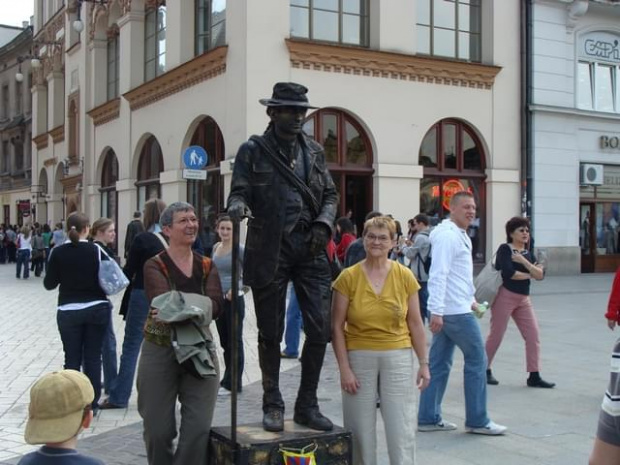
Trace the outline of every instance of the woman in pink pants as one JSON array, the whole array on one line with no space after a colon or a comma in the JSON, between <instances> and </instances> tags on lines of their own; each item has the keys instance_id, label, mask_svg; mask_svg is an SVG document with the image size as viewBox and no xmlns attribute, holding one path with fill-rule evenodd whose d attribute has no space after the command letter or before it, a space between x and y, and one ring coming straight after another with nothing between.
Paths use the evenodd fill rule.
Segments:
<instances>
[{"instance_id":1,"label":"woman in pink pants","mask_svg":"<svg viewBox=\"0 0 620 465\"><path fill-rule=\"evenodd\" d=\"M491 365L505 333L510 318L513 318L525 342L527 370L529 374L526 385L530 387L551 388L556 385L540 378L540 347L538 323L532 307L529 295L531 278L542 281L544 274L543 268L537 264L533 255L528 249L529 237L529 221L521 217L513 217L506 224L507 243L501 245L497 251L495 268L501 271L503 283L491 307L491 316L490 331L486 343L486 351L488 360L487 373L487 384L494 385L500 384L492 374Z\"/></svg>"}]
</instances>

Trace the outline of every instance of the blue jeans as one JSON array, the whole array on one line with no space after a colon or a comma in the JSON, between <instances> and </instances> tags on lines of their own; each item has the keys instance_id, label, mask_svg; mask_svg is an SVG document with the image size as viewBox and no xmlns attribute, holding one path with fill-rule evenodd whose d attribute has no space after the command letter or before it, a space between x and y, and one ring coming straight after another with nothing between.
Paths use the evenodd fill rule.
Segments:
<instances>
[{"instance_id":1,"label":"blue jeans","mask_svg":"<svg viewBox=\"0 0 620 465\"><path fill-rule=\"evenodd\" d=\"M102 347L102 360L104 383L104 389L105 393L109 394L112 387L117 376L118 369L116 349L117 343L114 331L112 316L112 312L110 312L110 322L104 336Z\"/></svg>"},{"instance_id":2,"label":"blue jeans","mask_svg":"<svg viewBox=\"0 0 620 465\"><path fill-rule=\"evenodd\" d=\"M433 336L429 359L431 376L430 385L420 395L418 418L418 425L425 425L436 424L442 422L441 405L452 365L455 346L459 347L464 356L464 386L466 413L465 426L473 428L483 427L487 425L489 421L486 409L486 371L487 359L478 323L472 313L449 315L443 317L443 327L441 331Z\"/></svg>"},{"instance_id":3,"label":"blue jeans","mask_svg":"<svg viewBox=\"0 0 620 465\"><path fill-rule=\"evenodd\" d=\"M23 278L25 279L29 278L29 271L30 273L29 263L31 254L30 250L26 249L21 249L17 251L16 264L16 277L20 278L22 266L24 267Z\"/></svg>"},{"instance_id":4,"label":"blue jeans","mask_svg":"<svg viewBox=\"0 0 620 465\"><path fill-rule=\"evenodd\" d=\"M143 332L150 305L146 297L144 289L132 289L130 296L126 320L125 331L122 349L122 354L120 358L120 368L117 377L110 390L108 401L116 406L127 407L132 391L137 362L143 338Z\"/></svg>"},{"instance_id":5,"label":"blue jeans","mask_svg":"<svg viewBox=\"0 0 620 465\"><path fill-rule=\"evenodd\" d=\"M427 304L429 295L428 290L428 282L419 282L420 288L418 292L420 307L420 311L423 323L425 323L428 319L428 315Z\"/></svg>"},{"instance_id":6,"label":"blue jeans","mask_svg":"<svg viewBox=\"0 0 620 465\"><path fill-rule=\"evenodd\" d=\"M300 334L302 327L302 318L300 306L293 286L291 284L290 288L289 301L286 312L285 339L285 346L284 353L288 356L297 358L299 355L299 348Z\"/></svg>"},{"instance_id":7,"label":"blue jeans","mask_svg":"<svg viewBox=\"0 0 620 465\"><path fill-rule=\"evenodd\" d=\"M89 379L93 387L95 395L92 406L96 407L100 396L101 388L101 353L102 343L106 329L110 321L110 303L103 303L79 310L57 310L57 323L61 338L65 357L64 368L78 371L82 370Z\"/></svg>"},{"instance_id":8,"label":"blue jeans","mask_svg":"<svg viewBox=\"0 0 620 465\"><path fill-rule=\"evenodd\" d=\"M220 317L216 320L216 325L220 339L220 343L224 352L225 372L220 384L227 390L232 390L232 366L231 362L232 354L232 347L230 333L233 322L232 305L231 301L224 299L223 312ZM244 368L243 322L245 315L245 301L243 296L237 296L237 302L238 322L236 336L238 349L237 366L237 392L242 392L242 376Z\"/></svg>"}]
</instances>

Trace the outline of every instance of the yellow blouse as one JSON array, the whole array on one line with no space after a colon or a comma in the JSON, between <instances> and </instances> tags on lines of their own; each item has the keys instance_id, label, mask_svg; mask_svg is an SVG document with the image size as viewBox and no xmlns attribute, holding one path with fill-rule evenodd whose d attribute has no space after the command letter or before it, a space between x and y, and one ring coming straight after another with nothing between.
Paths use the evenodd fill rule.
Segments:
<instances>
[{"instance_id":1,"label":"yellow blouse","mask_svg":"<svg viewBox=\"0 0 620 465\"><path fill-rule=\"evenodd\" d=\"M348 268L344 269L332 286L335 290L348 297L349 301L346 318L345 331L345 338L347 350L393 350L412 346L411 337L407 323L408 301L409 297L418 291L420 287L411 270L397 262L392 261L392 267L388 274L383 288L380 294L375 293L360 263Z\"/></svg>"}]
</instances>

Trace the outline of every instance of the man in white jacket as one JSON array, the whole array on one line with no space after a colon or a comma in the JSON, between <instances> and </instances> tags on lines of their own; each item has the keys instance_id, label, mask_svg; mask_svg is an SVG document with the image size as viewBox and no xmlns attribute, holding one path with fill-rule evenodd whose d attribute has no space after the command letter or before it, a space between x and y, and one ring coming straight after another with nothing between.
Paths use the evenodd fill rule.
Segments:
<instances>
[{"instance_id":1,"label":"man in white jacket","mask_svg":"<svg viewBox=\"0 0 620 465\"><path fill-rule=\"evenodd\" d=\"M489 420L486 408L486 369L487 361L479 326L471 310L477 304L474 298L472 244L466 230L475 218L476 205L472 194L464 191L455 193L450 202L450 219L444 221L431 232L430 238L433 254L428 286L429 293L428 308L430 315L430 328L433 333L430 360L431 381L429 387L421 393L418 417L418 430L422 432L455 430L458 426L442 419L441 404L452 365L454 350L457 345L464 355L464 384L466 415L465 423L466 431L473 434L500 435L508 429Z\"/></svg>"}]
</instances>

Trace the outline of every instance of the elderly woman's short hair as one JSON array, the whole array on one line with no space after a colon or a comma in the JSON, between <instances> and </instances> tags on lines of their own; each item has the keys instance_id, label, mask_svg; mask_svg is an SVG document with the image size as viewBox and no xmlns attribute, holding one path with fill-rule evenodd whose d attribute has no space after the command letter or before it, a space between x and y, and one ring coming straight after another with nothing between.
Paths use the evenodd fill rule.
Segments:
<instances>
[{"instance_id":1,"label":"elderly woman's short hair","mask_svg":"<svg viewBox=\"0 0 620 465\"><path fill-rule=\"evenodd\" d=\"M397 230L396 223L392 218L385 216L378 216L368 220L364 223L363 234L364 238L370 228L387 229L389 232L391 238L395 237Z\"/></svg>"},{"instance_id":2,"label":"elderly woman's short hair","mask_svg":"<svg viewBox=\"0 0 620 465\"><path fill-rule=\"evenodd\" d=\"M189 212L187 211L195 212L194 208L190 203L184 202L178 201L180 202L175 202L167 206L162 213L160 219L160 225L163 227L167 226L171 226L173 222L173 218L175 213L184 212Z\"/></svg>"}]
</instances>

